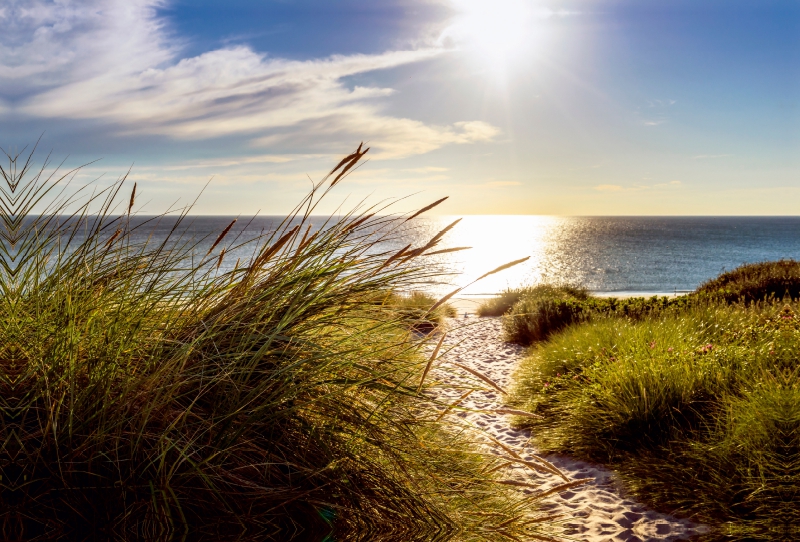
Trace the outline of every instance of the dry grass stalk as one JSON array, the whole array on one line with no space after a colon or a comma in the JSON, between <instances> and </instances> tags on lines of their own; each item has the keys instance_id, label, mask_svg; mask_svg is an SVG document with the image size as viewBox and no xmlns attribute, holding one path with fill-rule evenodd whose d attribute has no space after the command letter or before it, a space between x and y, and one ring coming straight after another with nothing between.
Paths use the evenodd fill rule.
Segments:
<instances>
[{"instance_id":1,"label":"dry grass stalk","mask_svg":"<svg viewBox=\"0 0 800 542\"><path fill-rule=\"evenodd\" d=\"M476 390L469 390L463 394L457 399L446 407L438 416L435 421L438 422L442 420L450 411L457 406L471 394ZM491 470L487 472L492 472Z\"/></svg>"},{"instance_id":2,"label":"dry grass stalk","mask_svg":"<svg viewBox=\"0 0 800 542\"><path fill-rule=\"evenodd\" d=\"M511 415L523 417L530 418L544 419L544 416L536 414L521 410L505 408L491 410L491 412L504 415Z\"/></svg>"},{"instance_id":3,"label":"dry grass stalk","mask_svg":"<svg viewBox=\"0 0 800 542\"><path fill-rule=\"evenodd\" d=\"M504 394L508 393L496 383L488 377L478 371L460 363L456 362L452 362L452 365L456 366L466 371L487 383L494 388Z\"/></svg>"},{"instance_id":4,"label":"dry grass stalk","mask_svg":"<svg viewBox=\"0 0 800 542\"><path fill-rule=\"evenodd\" d=\"M405 219L405 222L411 220L432 209L440 204L449 198L449 196L440 199L417 211L413 214Z\"/></svg>"},{"instance_id":5,"label":"dry grass stalk","mask_svg":"<svg viewBox=\"0 0 800 542\"><path fill-rule=\"evenodd\" d=\"M296 234L301 225L297 225L284 234L272 245L267 248L256 260L251 267L251 269L256 269L261 267L283 248L291 239Z\"/></svg>"},{"instance_id":6,"label":"dry grass stalk","mask_svg":"<svg viewBox=\"0 0 800 542\"><path fill-rule=\"evenodd\" d=\"M429 313L432 312L439 307L451 299L455 295L464 288L459 287L448 294L436 302L428 311Z\"/></svg>"},{"instance_id":7,"label":"dry grass stalk","mask_svg":"<svg viewBox=\"0 0 800 542\"><path fill-rule=\"evenodd\" d=\"M473 282L476 282L491 275L495 274L510 268L526 261L530 259L530 256L507 263L500 266L482 275L477 279Z\"/></svg>"},{"instance_id":8,"label":"dry grass stalk","mask_svg":"<svg viewBox=\"0 0 800 542\"><path fill-rule=\"evenodd\" d=\"M425 255L429 256L448 253L471 249L473 247L453 247L455 248L444 249L432 252L429 252Z\"/></svg>"},{"instance_id":9,"label":"dry grass stalk","mask_svg":"<svg viewBox=\"0 0 800 542\"><path fill-rule=\"evenodd\" d=\"M430 358L424 369L417 389L417 393L420 393L425 379L429 372L435 360L436 360L441 347L443 344L447 334L446 332L442 333L441 337Z\"/></svg>"},{"instance_id":10,"label":"dry grass stalk","mask_svg":"<svg viewBox=\"0 0 800 542\"><path fill-rule=\"evenodd\" d=\"M228 233L237 221L239 219L234 219L218 236L206 254L206 256L210 255L216 247L224 238Z\"/></svg>"},{"instance_id":11,"label":"dry grass stalk","mask_svg":"<svg viewBox=\"0 0 800 542\"><path fill-rule=\"evenodd\" d=\"M108 247L117 239L122 232L122 230L121 229L117 229L113 235L106 241L105 246Z\"/></svg>"},{"instance_id":12,"label":"dry grass stalk","mask_svg":"<svg viewBox=\"0 0 800 542\"><path fill-rule=\"evenodd\" d=\"M137 183L135 182L131 193L127 214L130 215L130 214L135 202Z\"/></svg>"}]
</instances>

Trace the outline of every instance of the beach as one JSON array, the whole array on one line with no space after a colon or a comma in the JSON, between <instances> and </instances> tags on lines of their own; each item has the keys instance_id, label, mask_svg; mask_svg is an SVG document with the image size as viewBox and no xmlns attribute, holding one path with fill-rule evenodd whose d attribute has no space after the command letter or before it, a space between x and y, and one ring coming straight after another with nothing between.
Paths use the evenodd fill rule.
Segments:
<instances>
[{"instance_id":1,"label":"beach","mask_svg":"<svg viewBox=\"0 0 800 542\"><path fill-rule=\"evenodd\" d=\"M476 433L476 441L485 442L486 451L508 457L510 449L523 461L544 466L530 442L530 430L514 430L510 425L510 415L495 412L506 407L504 394L469 373L465 368L478 372L506 391L511 387L514 369L525 353L525 348L502 341L502 323L500 318L472 316L465 303L459 303L459 317L449 319L444 327L446 334L438 363L433 374L436 384L433 394L445 404L452 405L471 388L480 387L458 403L447 415L472 428ZM591 479L585 483L545 497L538 506L541 514L560 514L560 531L553 535L592 542L611 541L672 541L685 540L708 529L704 526L652 510L627 495L613 472L600 466L558 455L549 455L544 457L570 480ZM504 468L505 480L529 495L551 489L566 482L561 477L547 472L536 472L519 461Z\"/></svg>"}]
</instances>

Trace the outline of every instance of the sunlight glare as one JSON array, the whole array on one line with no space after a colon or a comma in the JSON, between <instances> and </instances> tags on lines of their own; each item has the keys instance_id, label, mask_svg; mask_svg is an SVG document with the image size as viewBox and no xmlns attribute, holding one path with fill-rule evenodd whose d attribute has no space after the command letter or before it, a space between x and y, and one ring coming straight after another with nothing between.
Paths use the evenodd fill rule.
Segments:
<instances>
[{"instance_id":1,"label":"sunlight glare","mask_svg":"<svg viewBox=\"0 0 800 542\"><path fill-rule=\"evenodd\" d=\"M503 66L520 53L528 44L532 20L534 15L530 0L453 0L456 9L461 15L452 28L452 36L477 56L495 66Z\"/></svg>"}]
</instances>

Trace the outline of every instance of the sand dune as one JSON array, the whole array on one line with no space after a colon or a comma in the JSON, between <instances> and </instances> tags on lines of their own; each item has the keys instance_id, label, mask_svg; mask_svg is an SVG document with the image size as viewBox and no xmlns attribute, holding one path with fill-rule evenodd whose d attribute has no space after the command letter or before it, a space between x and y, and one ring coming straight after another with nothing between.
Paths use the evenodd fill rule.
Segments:
<instances>
[{"instance_id":1,"label":"sand dune","mask_svg":"<svg viewBox=\"0 0 800 542\"><path fill-rule=\"evenodd\" d=\"M592 478L590 482L546 498L541 506L542 511L564 514L563 535L571 539L595 542L606 541L671 541L684 540L706 530L704 526L656 512L626 496L614 473L603 467L561 456L550 455L545 458L571 479ZM464 369L469 368L486 376L503 389L510 387L512 371L524 354L524 348L503 342L501 338L501 322L499 318L471 318L451 319L442 349L444 353L432 376L439 384L434 392L441 401L451 404L477 384L488 385ZM482 439L489 442L488 435L517 453L523 460L540 464L535 458L536 451L529 443L531 433L512 429L509 424L509 415L490 411L503 410L505 398L500 391L473 391L461 403L448 414L478 429ZM507 466L504 471L508 480L533 484L542 489L520 488L529 494L565 483L563 479L553 474L535 472L520 463ZM508 455L499 445L493 444L492 450Z\"/></svg>"}]
</instances>

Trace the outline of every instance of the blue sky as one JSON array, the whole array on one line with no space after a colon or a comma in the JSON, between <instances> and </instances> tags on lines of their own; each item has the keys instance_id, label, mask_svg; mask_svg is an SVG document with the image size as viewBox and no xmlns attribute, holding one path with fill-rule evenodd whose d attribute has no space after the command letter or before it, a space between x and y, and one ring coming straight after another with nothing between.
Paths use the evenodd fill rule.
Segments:
<instances>
[{"instance_id":1,"label":"blue sky","mask_svg":"<svg viewBox=\"0 0 800 542\"><path fill-rule=\"evenodd\" d=\"M111 181L134 164L130 179L138 182L149 211L157 212L177 201L187 203L212 179L193 211L201 214L278 213L288 211L316 178L364 139L372 146L370 162L341 186L337 203L413 196L400 204L405 209L449 194L443 213L604 215L689 214L798 214L800 207L800 1L682 0L389 0L374 2L347 0L79 0L0 0L0 17L7 31L0 35L0 143L6 150L21 147L43 134L42 147L72 166L102 158L82 171L79 178Z\"/></svg>"}]
</instances>

